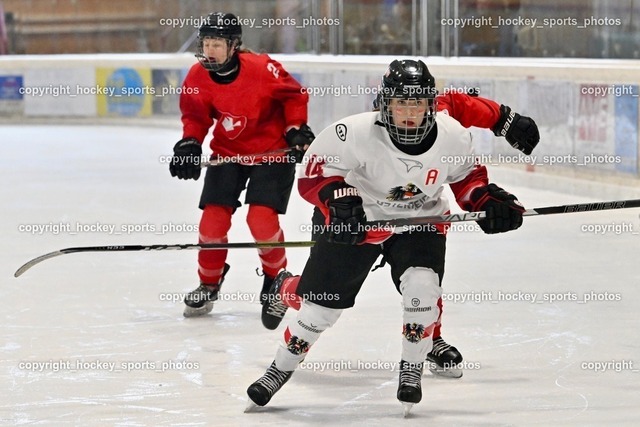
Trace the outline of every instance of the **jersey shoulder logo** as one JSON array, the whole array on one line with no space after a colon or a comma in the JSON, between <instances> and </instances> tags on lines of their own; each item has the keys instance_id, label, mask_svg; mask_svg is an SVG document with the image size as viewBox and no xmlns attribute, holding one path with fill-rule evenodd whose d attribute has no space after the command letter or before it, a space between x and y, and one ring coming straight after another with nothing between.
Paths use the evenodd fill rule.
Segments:
<instances>
[{"instance_id":1,"label":"jersey shoulder logo","mask_svg":"<svg viewBox=\"0 0 640 427\"><path fill-rule=\"evenodd\" d=\"M245 128L247 123L247 118L244 116L237 116L227 113L223 113L219 120L219 125L222 126L227 137L232 140L237 138Z\"/></svg>"},{"instance_id":2,"label":"jersey shoulder logo","mask_svg":"<svg viewBox=\"0 0 640 427\"><path fill-rule=\"evenodd\" d=\"M347 129L346 125L342 124L337 124L335 128L336 133L338 137L342 142L346 141L347 133Z\"/></svg>"},{"instance_id":3,"label":"jersey shoulder logo","mask_svg":"<svg viewBox=\"0 0 640 427\"><path fill-rule=\"evenodd\" d=\"M386 199L392 201L398 201L410 199L423 192L412 183L408 183L407 185L403 186L397 186L390 189L387 195Z\"/></svg>"},{"instance_id":4,"label":"jersey shoulder logo","mask_svg":"<svg viewBox=\"0 0 640 427\"><path fill-rule=\"evenodd\" d=\"M401 158L397 158L406 166L407 172L407 173L411 171L413 168L417 168L421 169L423 168L423 164L419 161L411 159Z\"/></svg>"}]
</instances>

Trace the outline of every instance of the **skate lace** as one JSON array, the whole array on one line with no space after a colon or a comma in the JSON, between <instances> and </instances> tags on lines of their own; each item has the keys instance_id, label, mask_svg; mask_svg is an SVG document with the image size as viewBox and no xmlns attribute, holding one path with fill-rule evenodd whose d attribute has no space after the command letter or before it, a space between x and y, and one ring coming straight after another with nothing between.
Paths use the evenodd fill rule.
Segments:
<instances>
[{"instance_id":1,"label":"skate lace","mask_svg":"<svg viewBox=\"0 0 640 427\"><path fill-rule=\"evenodd\" d=\"M422 364L410 364L406 362L402 362L400 374L400 383L403 385L410 385L415 387L420 388L422 373Z\"/></svg>"},{"instance_id":2,"label":"skate lace","mask_svg":"<svg viewBox=\"0 0 640 427\"><path fill-rule=\"evenodd\" d=\"M441 356L443 353L451 348L452 347L443 340L443 339L439 338L435 340L434 339L432 351L430 352L437 356Z\"/></svg>"},{"instance_id":3,"label":"skate lace","mask_svg":"<svg viewBox=\"0 0 640 427\"><path fill-rule=\"evenodd\" d=\"M281 371L272 364L267 371L257 382L267 389L272 396L286 381L290 373L290 372Z\"/></svg>"},{"instance_id":4,"label":"skate lace","mask_svg":"<svg viewBox=\"0 0 640 427\"><path fill-rule=\"evenodd\" d=\"M288 308L287 306L280 302L275 301L277 302L271 303L269 304L267 310L267 314L281 318L283 318Z\"/></svg>"}]
</instances>

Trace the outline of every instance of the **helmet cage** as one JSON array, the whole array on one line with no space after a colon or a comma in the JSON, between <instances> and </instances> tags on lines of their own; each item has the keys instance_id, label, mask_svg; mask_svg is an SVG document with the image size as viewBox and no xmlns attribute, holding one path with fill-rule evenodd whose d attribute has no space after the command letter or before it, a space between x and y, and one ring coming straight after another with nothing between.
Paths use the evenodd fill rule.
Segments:
<instances>
[{"instance_id":1,"label":"helmet cage","mask_svg":"<svg viewBox=\"0 0 640 427\"><path fill-rule=\"evenodd\" d=\"M381 120L392 139L400 144L413 145L420 144L435 124L437 107L435 81L422 61L405 60L401 61L396 60L391 63L388 71L383 78L377 101L380 110ZM417 102L421 100L426 101L424 116L419 124L414 127L407 127L394 123L391 99L399 99ZM411 112L421 107L416 106L400 107L407 108Z\"/></svg>"},{"instance_id":2,"label":"helmet cage","mask_svg":"<svg viewBox=\"0 0 640 427\"><path fill-rule=\"evenodd\" d=\"M379 101L381 109L381 120L393 140L401 144L412 145L420 144L435 124L435 120L437 108L437 102L435 97L421 97L417 96L411 97L404 97L382 96ZM391 101L393 98L416 102L422 100L426 100L425 112L420 124L415 127L405 127L394 122L392 109L397 107L391 107ZM415 111L421 107L417 105L399 108L407 108L408 111Z\"/></svg>"}]
</instances>

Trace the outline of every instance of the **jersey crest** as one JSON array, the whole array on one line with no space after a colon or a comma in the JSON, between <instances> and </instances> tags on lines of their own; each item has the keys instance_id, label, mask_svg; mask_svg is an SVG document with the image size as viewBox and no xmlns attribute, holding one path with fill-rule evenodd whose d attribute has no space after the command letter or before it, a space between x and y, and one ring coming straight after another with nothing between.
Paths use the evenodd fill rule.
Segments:
<instances>
[{"instance_id":1,"label":"jersey crest","mask_svg":"<svg viewBox=\"0 0 640 427\"><path fill-rule=\"evenodd\" d=\"M387 200L394 201L407 200L412 198L423 192L413 184L409 183L404 186L397 186L390 189L386 198Z\"/></svg>"},{"instance_id":2,"label":"jersey crest","mask_svg":"<svg viewBox=\"0 0 640 427\"><path fill-rule=\"evenodd\" d=\"M229 139L232 140L237 138L242 132L245 128L247 123L247 118L244 116L236 116L229 113L220 113L222 114L218 122L218 126L221 126Z\"/></svg>"}]
</instances>

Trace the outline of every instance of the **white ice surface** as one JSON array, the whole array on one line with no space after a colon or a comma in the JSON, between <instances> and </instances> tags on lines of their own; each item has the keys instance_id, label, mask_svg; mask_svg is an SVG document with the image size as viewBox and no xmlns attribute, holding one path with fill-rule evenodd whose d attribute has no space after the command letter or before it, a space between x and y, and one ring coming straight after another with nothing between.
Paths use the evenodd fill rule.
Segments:
<instances>
[{"instance_id":1,"label":"white ice surface","mask_svg":"<svg viewBox=\"0 0 640 427\"><path fill-rule=\"evenodd\" d=\"M405 420L396 397L397 372L379 365L397 363L400 353L401 301L390 281L388 266L371 274L353 309L346 311L336 325L324 334L307 357L308 364L317 363L317 370L300 368L266 408L245 415L246 387L261 375L272 360L286 322L296 315L291 310L277 332L262 329L257 302L231 301L232 297L255 297L263 280L254 273L259 261L254 250L233 250L228 255L232 267L223 288L227 300L218 302L210 316L185 320L180 302L162 301L161 294L188 292L197 285L195 251L72 254L48 260L15 279L12 274L22 263L43 253L71 246L135 244L196 243L195 231L160 233L161 224L194 226L200 218L197 206L202 180L185 182L170 177L167 166L158 162L180 136L177 130L127 127L45 126L2 126L3 149L0 158L2 216L1 295L0 425L84 426L335 425L389 426L393 425L454 426L538 425L543 426L636 425L640 422L639 263L639 209L527 218L519 231L491 237L476 231L450 233L444 288L450 298L484 297L485 301L445 302L443 337L461 350L469 367L461 380L439 379L426 372L423 381L424 399ZM528 207L592 201L586 198L524 188L516 182L501 182ZM289 214L281 220L288 240L307 240L309 236L300 226L309 223L311 208L293 192ZM53 224L75 230L77 225L135 225L148 231L114 234L105 231L53 234ZM230 241L250 241L242 207L235 216ZM581 230L591 224L629 225L631 232L596 234ZM289 249L289 269L300 273L309 249ZM500 294L520 292L535 294L537 302L497 301ZM49 225L49 230L37 235L22 230L34 224ZM541 298L553 294L578 301L544 302ZM596 362L610 362L605 373L589 369ZM35 362L53 362L38 372L26 368ZM583 302L585 294L615 300ZM162 363L174 364L162 371Z\"/></svg>"}]
</instances>

